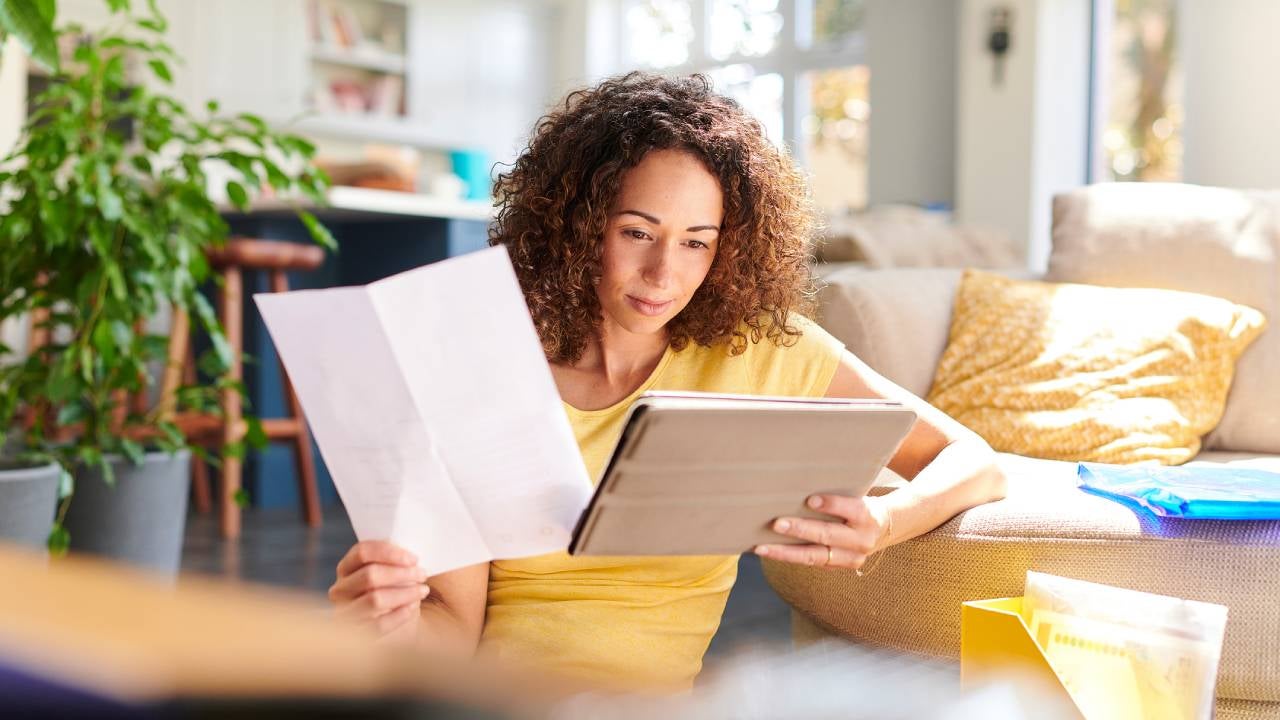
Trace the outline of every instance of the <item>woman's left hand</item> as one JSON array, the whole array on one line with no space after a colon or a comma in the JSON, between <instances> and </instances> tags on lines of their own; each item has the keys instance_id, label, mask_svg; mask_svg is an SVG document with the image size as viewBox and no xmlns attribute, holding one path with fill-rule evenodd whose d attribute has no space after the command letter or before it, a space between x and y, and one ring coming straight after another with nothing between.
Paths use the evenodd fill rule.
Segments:
<instances>
[{"instance_id":1,"label":"woman's left hand","mask_svg":"<svg viewBox=\"0 0 1280 720\"><path fill-rule=\"evenodd\" d=\"M780 534L806 541L809 544L770 544L757 546L754 550L759 556L805 565L859 570L870 555L884 546L889 525L888 510L877 497L858 498L837 495L819 494L807 498L807 507L834 517L830 520L793 517L777 518L770 528Z\"/></svg>"}]
</instances>

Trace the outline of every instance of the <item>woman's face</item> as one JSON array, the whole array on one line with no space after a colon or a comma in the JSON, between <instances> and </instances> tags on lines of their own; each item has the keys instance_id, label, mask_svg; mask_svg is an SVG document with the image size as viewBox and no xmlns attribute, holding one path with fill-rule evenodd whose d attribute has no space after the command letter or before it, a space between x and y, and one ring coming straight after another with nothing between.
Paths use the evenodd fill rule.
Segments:
<instances>
[{"instance_id":1,"label":"woman's face","mask_svg":"<svg viewBox=\"0 0 1280 720\"><path fill-rule=\"evenodd\" d=\"M638 165L625 174L605 231L602 258L602 275L596 287L605 320L631 333L648 334L658 332L687 305L711 268L717 250L723 214L723 198L719 182L694 155L679 150L658 150L649 152Z\"/></svg>"}]
</instances>

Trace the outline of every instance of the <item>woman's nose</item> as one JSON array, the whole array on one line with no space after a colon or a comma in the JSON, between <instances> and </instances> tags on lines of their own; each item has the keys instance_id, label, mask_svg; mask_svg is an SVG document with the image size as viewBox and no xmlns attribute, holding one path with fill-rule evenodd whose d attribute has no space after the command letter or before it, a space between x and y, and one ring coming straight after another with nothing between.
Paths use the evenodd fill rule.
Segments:
<instances>
[{"instance_id":1,"label":"woman's nose","mask_svg":"<svg viewBox=\"0 0 1280 720\"><path fill-rule=\"evenodd\" d=\"M653 250L649 255L642 275L646 282L660 288L664 287L670 282L672 274L672 254L675 247L669 247L664 243L654 244Z\"/></svg>"}]
</instances>

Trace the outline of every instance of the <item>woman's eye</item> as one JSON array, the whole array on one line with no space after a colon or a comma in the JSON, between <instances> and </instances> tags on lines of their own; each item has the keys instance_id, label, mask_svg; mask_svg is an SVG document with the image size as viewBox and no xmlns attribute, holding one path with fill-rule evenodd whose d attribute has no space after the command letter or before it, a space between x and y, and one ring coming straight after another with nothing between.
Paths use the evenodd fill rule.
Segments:
<instances>
[{"instance_id":1,"label":"woman's eye","mask_svg":"<svg viewBox=\"0 0 1280 720\"><path fill-rule=\"evenodd\" d=\"M687 242L689 246L696 249L705 249L709 247L705 242L698 240L691 240Z\"/></svg>"},{"instance_id":2,"label":"woman's eye","mask_svg":"<svg viewBox=\"0 0 1280 720\"><path fill-rule=\"evenodd\" d=\"M634 229L632 229L625 231L628 236L637 239L644 240L649 238L649 234L643 231Z\"/></svg>"}]
</instances>

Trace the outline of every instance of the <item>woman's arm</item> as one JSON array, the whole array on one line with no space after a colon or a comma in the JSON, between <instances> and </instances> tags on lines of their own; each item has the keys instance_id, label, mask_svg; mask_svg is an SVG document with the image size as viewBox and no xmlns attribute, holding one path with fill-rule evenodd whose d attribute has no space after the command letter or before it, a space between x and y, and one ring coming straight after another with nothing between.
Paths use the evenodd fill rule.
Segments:
<instances>
[{"instance_id":1,"label":"woman's arm","mask_svg":"<svg viewBox=\"0 0 1280 720\"><path fill-rule=\"evenodd\" d=\"M995 454L986 442L941 411L877 373L847 350L827 391L826 397L877 398L899 402L918 413L916 422L887 466L910 482L907 486L884 496L860 498L825 495L810 497L809 506L837 517L836 522L798 518L780 518L773 528L780 533L810 541L812 545L766 545L756 552L790 562L858 568L874 552L932 530L960 512L1005 496L1006 479L995 463Z\"/></svg>"},{"instance_id":2,"label":"woman's arm","mask_svg":"<svg viewBox=\"0 0 1280 720\"><path fill-rule=\"evenodd\" d=\"M448 647L468 656L474 653L482 633L487 602L489 563L485 562L434 576L427 581L432 590L422 603L419 639L431 647Z\"/></svg>"},{"instance_id":3,"label":"woman's arm","mask_svg":"<svg viewBox=\"0 0 1280 720\"><path fill-rule=\"evenodd\" d=\"M427 578L412 553L387 541L362 541L353 546L339 563L336 570L337 579L328 592L338 616L371 628L382 638L395 642L418 642L435 649L471 656L477 647L483 626L486 605L489 563L481 563Z\"/></svg>"}]
</instances>

